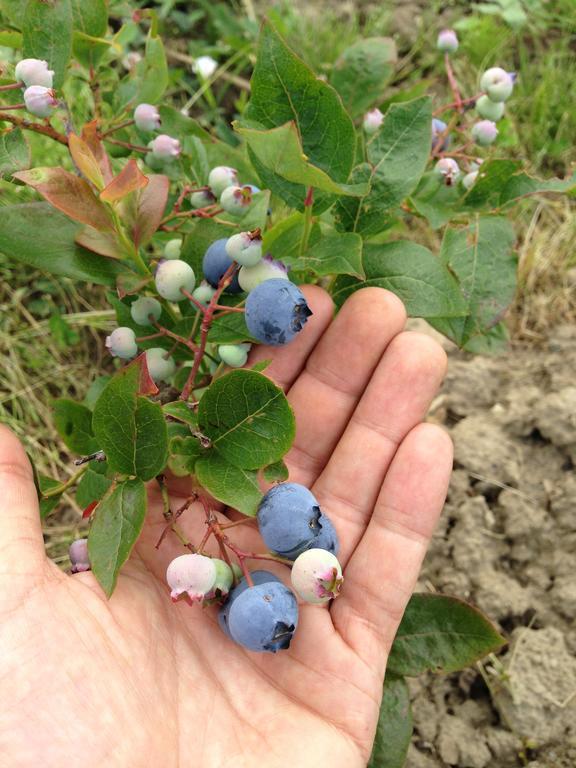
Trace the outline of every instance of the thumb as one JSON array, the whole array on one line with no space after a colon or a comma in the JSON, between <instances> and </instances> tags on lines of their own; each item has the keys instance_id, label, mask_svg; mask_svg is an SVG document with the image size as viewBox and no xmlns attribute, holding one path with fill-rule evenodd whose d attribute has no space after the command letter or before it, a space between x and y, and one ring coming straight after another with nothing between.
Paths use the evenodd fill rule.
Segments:
<instances>
[{"instance_id":1,"label":"thumb","mask_svg":"<svg viewBox=\"0 0 576 768\"><path fill-rule=\"evenodd\" d=\"M0 425L0 577L39 576L46 561L37 494L34 482L32 468L21 443L7 427Z\"/></svg>"}]
</instances>

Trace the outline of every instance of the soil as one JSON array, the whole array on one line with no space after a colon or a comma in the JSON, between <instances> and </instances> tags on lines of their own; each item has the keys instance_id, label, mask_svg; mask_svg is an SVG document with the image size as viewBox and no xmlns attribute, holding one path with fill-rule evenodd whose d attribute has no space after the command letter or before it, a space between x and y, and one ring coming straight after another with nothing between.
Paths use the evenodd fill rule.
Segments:
<instances>
[{"instance_id":1,"label":"soil","mask_svg":"<svg viewBox=\"0 0 576 768\"><path fill-rule=\"evenodd\" d=\"M419 588L454 594L473 603L485 611L511 641L505 652L463 672L447 676L430 675L411 681L415 731L407 762L407 768L505 768L528 765L532 768L576 768L576 534L576 327L557 327L543 348L517 348L498 358L471 357L449 350L451 362L443 390L433 405L429 419L447 426L455 443L455 467L445 511L424 566Z\"/></svg>"}]
</instances>

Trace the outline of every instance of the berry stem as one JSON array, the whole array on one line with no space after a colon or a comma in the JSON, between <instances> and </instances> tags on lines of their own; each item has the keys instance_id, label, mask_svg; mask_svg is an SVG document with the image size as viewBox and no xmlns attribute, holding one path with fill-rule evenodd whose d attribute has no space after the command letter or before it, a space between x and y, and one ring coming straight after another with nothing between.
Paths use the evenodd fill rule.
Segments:
<instances>
[{"instance_id":1,"label":"berry stem","mask_svg":"<svg viewBox=\"0 0 576 768\"><path fill-rule=\"evenodd\" d=\"M458 102L454 101L435 109L432 114L434 118L451 109L458 108ZM474 96L465 99L461 99L459 103L461 107L470 105L474 105L476 101L485 93L481 92Z\"/></svg>"},{"instance_id":2,"label":"berry stem","mask_svg":"<svg viewBox=\"0 0 576 768\"><path fill-rule=\"evenodd\" d=\"M127 142L109 138L104 138L103 136L105 142L135 151L140 152L146 154L151 151L148 147L144 147Z\"/></svg>"},{"instance_id":3,"label":"berry stem","mask_svg":"<svg viewBox=\"0 0 576 768\"><path fill-rule=\"evenodd\" d=\"M20 82L16 82L16 83L0 86L0 92L18 89L24 87L24 84Z\"/></svg>"},{"instance_id":4,"label":"berry stem","mask_svg":"<svg viewBox=\"0 0 576 768\"><path fill-rule=\"evenodd\" d=\"M25 118L19 116L8 114L4 111L0 111L0 122L9 122L17 127L44 135L64 145L68 146L68 138L54 129L51 125L33 122Z\"/></svg>"},{"instance_id":5,"label":"berry stem","mask_svg":"<svg viewBox=\"0 0 576 768\"><path fill-rule=\"evenodd\" d=\"M130 126L134 124L134 120L128 120L110 128L106 131L100 134L100 138L101 140L105 139L112 134L117 131Z\"/></svg>"},{"instance_id":6,"label":"berry stem","mask_svg":"<svg viewBox=\"0 0 576 768\"><path fill-rule=\"evenodd\" d=\"M61 495L65 491L72 486L76 484L89 467L89 463L86 463L73 475L66 481L60 485L52 488L47 491L42 493L42 498L45 499Z\"/></svg>"},{"instance_id":7,"label":"berry stem","mask_svg":"<svg viewBox=\"0 0 576 768\"><path fill-rule=\"evenodd\" d=\"M20 104L12 105L4 105L3 108L4 111L8 111L26 109L26 104L24 103L18 103Z\"/></svg>"},{"instance_id":8,"label":"berry stem","mask_svg":"<svg viewBox=\"0 0 576 768\"><path fill-rule=\"evenodd\" d=\"M454 74L450 60L450 56L446 52L444 59L446 71L450 87L453 95L455 107L458 111L462 111L462 104L463 104L458 85L456 78Z\"/></svg>"}]
</instances>

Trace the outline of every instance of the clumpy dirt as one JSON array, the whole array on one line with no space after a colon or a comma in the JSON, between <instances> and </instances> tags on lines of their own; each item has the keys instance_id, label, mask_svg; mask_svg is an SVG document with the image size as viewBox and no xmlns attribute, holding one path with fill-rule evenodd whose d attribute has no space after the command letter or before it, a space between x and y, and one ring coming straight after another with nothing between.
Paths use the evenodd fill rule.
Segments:
<instances>
[{"instance_id":1,"label":"clumpy dirt","mask_svg":"<svg viewBox=\"0 0 576 768\"><path fill-rule=\"evenodd\" d=\"M429 419L447 426L455 444L455 468L444 514L423 568L419 588L454 594L477 605L490 616L511 642L504 652L462 672L448 676L430 675L411 681L415 729L406 768L509 768L526 765L532 768L576 768L576 442L576 327L558 327L543 347L514 348L500 358L470 357L450 350L450 368L442 391L433 405Z\"/></svg>"}]
</instances>

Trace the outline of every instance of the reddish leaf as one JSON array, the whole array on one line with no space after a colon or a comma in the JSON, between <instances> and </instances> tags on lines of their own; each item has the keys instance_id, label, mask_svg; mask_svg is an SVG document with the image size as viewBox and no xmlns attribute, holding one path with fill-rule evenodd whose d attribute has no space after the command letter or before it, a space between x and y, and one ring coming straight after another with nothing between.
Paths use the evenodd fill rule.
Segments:
<instances>
[{"instance_id":1,"label":"reddish leaf","mask_svg":"<svg viewBox=\"0 0 576 768\"><path fill-rule=\"evenodd\" d=\"M105 188L100 194L100 200L111 203L126 197L130 193L147 186L149 182L148 178L140 170L135 159L130 159L123 169Z\"/></svg>"},{"instance_id":2,"label":"reddish leaf","mask_svg":"<svg viewBox=\"0 0 576 768\"><path fill-rule=\"evenodd\" d=\"M139 194L136 219L133 228L133 237L136 248L149 241L158 228L163 217L169 193L169 178L162 175L150 175L149 183Z\"/></svg>"},{"instance_id":3,"label":"reddish leaf","mask_svg":"<svg viewBox=\"0 0 576 768\"><path fill-rule=\"evenodd\" d=\"M147 365L146 354L142 353L125 368L138 367L140 376L137 394L140 395L156 395L160 392L149 373Z\"/></svg>"},{"instance_id":4,"label":"reddish leaf","mask_svg":"<svg viewBox=\"0 0 576 768\"><path fill-rule=\"evenodd\" d=\"M89 145L78 136L73 133L69 135L69 147L70 153L75 164L82 174L93 184L100 190L105 186L103 175L98 161Z\"/></svg>"},{"instance_id":5,"label":"reddish leaf","mask_svg":"<svg viewBox=\"0 0 576 768\"><path fill-rule=\"evenodd\" d=\"M85 519L89 517L97 506L99 502L98 501L94 501L88 505L83 511L82 515L82 519Z\"/></svg>"},{"instance_id":6,"label":"reddish leaf","mask_svg":"<svg viewBox=\"0 0 576 768\"><path fill-rule=\"evenodd\" d=\"M105 184L107 184L113 179L113 173L110 161L103 144L98 134L97 125L97 121L91 121L83 126L81 137L88 146L96 159L99 165Z\"/></svg>"},{"instance_id":7,"label":"reddish leaf","mask_svg":"<svg viewBox=\"0 0 576 768\"><path fill-rule=\"evenodd\" d=\"M123 250L121 246L118 242L114 233L100 232L89 226L79 232L75 238L75 242L87 249L96 253L110 258L121 259L125 258L127 254Z\"/></svg>"},{"instance_id":8,"label":"reddish leaf","mask_svg":"<svg viewBox=\"0 0 576 768\"><path fill-rule=\"evenodd\" d=\"M88 183L84 180L58 167L52 168L38 168L17 173L13 176L34 188L51 204L74 220L87 224L101 231L110 231L113 227L112 221L106 208L93 193Z\"/></svg>"}]
</instances>

